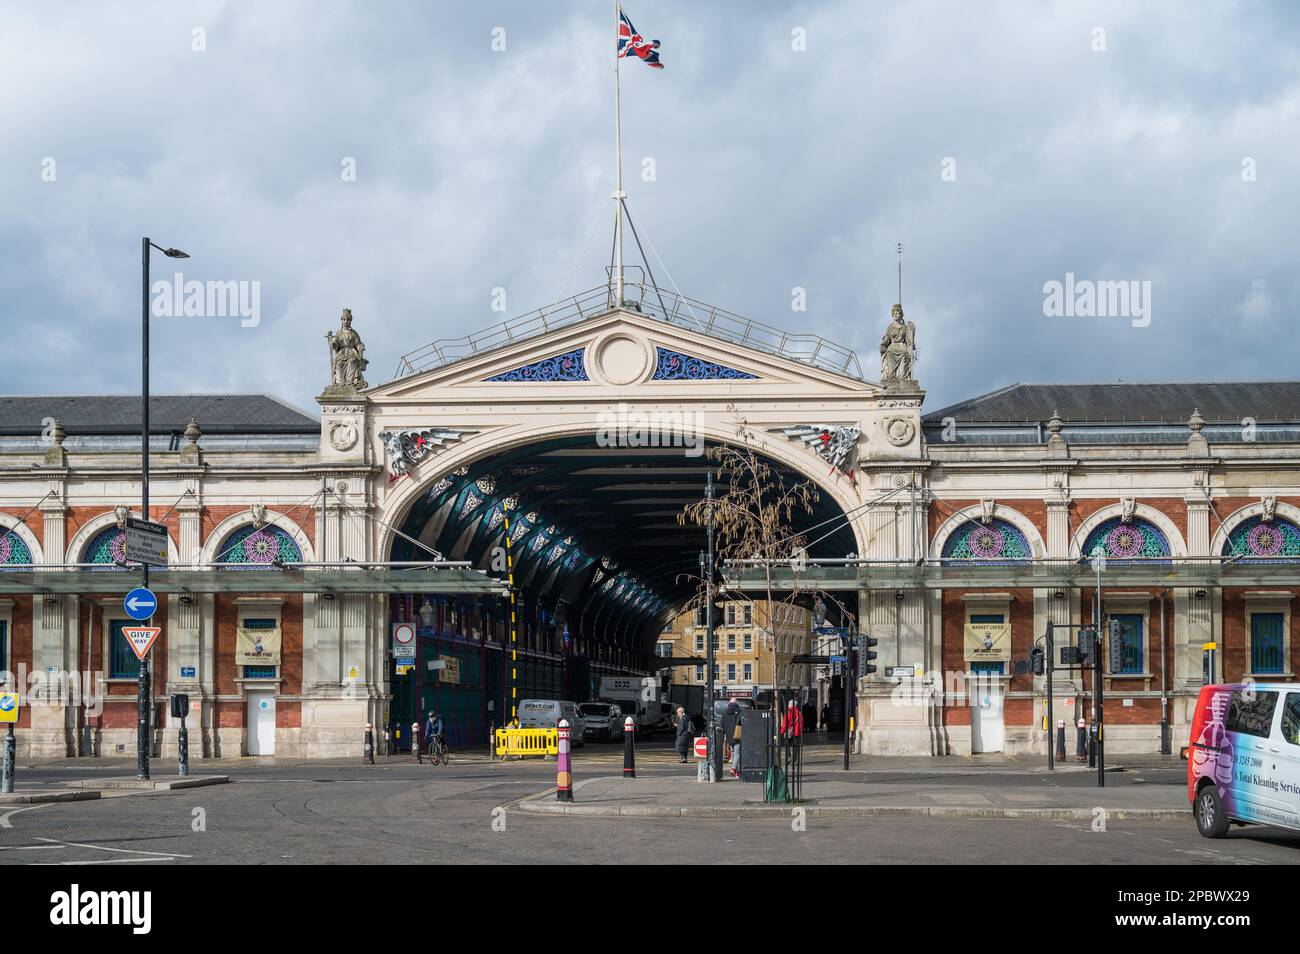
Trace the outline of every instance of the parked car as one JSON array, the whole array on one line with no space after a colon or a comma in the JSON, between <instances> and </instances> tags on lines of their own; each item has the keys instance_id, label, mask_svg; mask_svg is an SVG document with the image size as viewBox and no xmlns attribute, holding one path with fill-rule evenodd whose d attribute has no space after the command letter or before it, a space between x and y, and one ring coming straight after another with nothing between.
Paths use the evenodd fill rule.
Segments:
<instances>
[{"instance_id":1,"label":"parked car","mask_svg":"<svg viewBox=\"0 0 1300 954\"><path fill-rule=\"evenodd\" d=\"M616 704L605 702L591 702L579 704L579 710L584 720L584 739L593 739L606 742L621 741L623 732L623 714L621 708Z\"/></svg>"},{"instance_id":2,"label":"parked car","mask_svg":"<svg viewBox=\"0 0 1300 954\"><path fill-rule=\"evenodd\" d=\"M1300 831L1300 685L1292 683L1257 683L1249 684L1215 684L1202 687L1196 703L1188 746L1188 795L1199 831L1208 838L1223 837L1231 824L1264 824Z\"/></svg>"},{"instance_id":3,"label":"parked car","mask_svg":"<svg viewBox=\"0 0 1300 954\"><path fill-rule=\"evenodd\" d=\"M521 728L557 728L561 718L567 721L571 730L571 743L574 747L583 745L585 732L585 721L576 703L563 700L526 699L521 701L518 707L518 720Z\"/></svg>"}]
</instances>

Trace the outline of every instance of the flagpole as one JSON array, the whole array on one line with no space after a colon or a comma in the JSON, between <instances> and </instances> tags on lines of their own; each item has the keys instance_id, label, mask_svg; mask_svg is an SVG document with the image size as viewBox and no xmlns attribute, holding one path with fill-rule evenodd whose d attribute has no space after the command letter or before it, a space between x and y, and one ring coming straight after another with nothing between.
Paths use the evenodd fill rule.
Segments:
<instances>
[{"instance_id":1,"label":"flagpole","mask_svg":"<svg viewBox=\"0 0 1300 954\"><path fill-rule=\"evenodd\" d=\"M615 44L616 133L616 189L613 195L616 204L615 241L615 259L614 268L616 289L615 306L622 307L624 300L623 237L622 231L623 201L621 151L621 97L620 68L618 52L621 25L619 0L615 0L614 6Z\"/></svg>"}]
</instances>

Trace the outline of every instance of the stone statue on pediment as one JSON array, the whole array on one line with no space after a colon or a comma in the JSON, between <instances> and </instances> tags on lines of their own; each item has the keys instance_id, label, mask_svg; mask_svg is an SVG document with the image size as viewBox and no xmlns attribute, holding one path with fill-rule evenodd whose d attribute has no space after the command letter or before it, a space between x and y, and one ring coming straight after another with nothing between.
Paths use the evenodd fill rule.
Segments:
<instances>
[{"instance_id":1,"label":"stone statue on pediment","mask_svg":"<svg viewBox=\"0 0 1300 954\"><path fill-rule=\"evenodd\" d=\"M362 373L368 366L368 360L364 357L365 347L360 336L352 327L352 314L350 308L344 308L341 315L339 332L326 332L331 358L331 383L326 393L355 392L369 387Z\"/></svg>"},{"instance_id":2,"label":"stone statue on pediment","mask_svg":"<svg viewBox=\"0 0 1300 954\"><path fill-rule=\"evenodd\" d=\"M914 367L917 355L915 340L915 323L904 320L902 305L894 304L892 311L892 320L886 329L880 343L881 367L881 383L887 387L915 386Z\"/></svg>"}]
</instances>

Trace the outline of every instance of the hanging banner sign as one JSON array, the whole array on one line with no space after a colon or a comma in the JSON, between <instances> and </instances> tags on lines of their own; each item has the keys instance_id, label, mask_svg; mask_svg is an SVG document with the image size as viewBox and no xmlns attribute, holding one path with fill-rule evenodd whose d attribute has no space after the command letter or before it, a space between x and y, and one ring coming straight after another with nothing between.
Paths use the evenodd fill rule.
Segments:
<instances>
[{"instance_id":1,"label":"hanging banner sign","mask_svg":"<svg viewBox=\"0 0 1300 954\"><path fill-rule=\"evenodd\" d=\"M442 655L438 658L443 664L441 672L438 678L440 683L449 683L458 684L460 681L460 662L459 657Z\"/></svg>"},{"instance_id":2,"label":"hanging banner sign","mask_svg":"<svg viewBox=\"0 0 1300 954\"><path fill-rule=\"evenodd\" d=\"M1010 623L966 623L964 631L964 659L968 662L1009 662L1011 657Z\"/></svg>"},{"instance_id":3,"label":"hanging banner sign","mask_svg":"<svg viewBox=\"0 0 1300 954\"><path fill-rule=\"evenodd\" d=\"M279 628L269 629L246 629L240 626L237 630L236 665L262 666L279 665L281 652L281 633Z\"/></svg>"}]
</instances>

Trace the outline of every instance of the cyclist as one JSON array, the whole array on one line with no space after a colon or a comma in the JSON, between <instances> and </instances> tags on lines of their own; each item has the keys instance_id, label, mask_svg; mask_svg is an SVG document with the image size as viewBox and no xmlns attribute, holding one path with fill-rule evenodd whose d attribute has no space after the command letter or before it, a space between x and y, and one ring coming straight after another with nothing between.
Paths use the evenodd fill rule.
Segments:
<instances>
[{"instance_id":1,"label":"cyclist","mask_svg":"<svg viewBox=\"0 0 1300 954\"><path fill-rule=\"evenodd\" d=\"M436 711L430 710L424 729L427 750L431 756L441 748L445 725L441 716Z\"/></svg>"}]
</instances>

